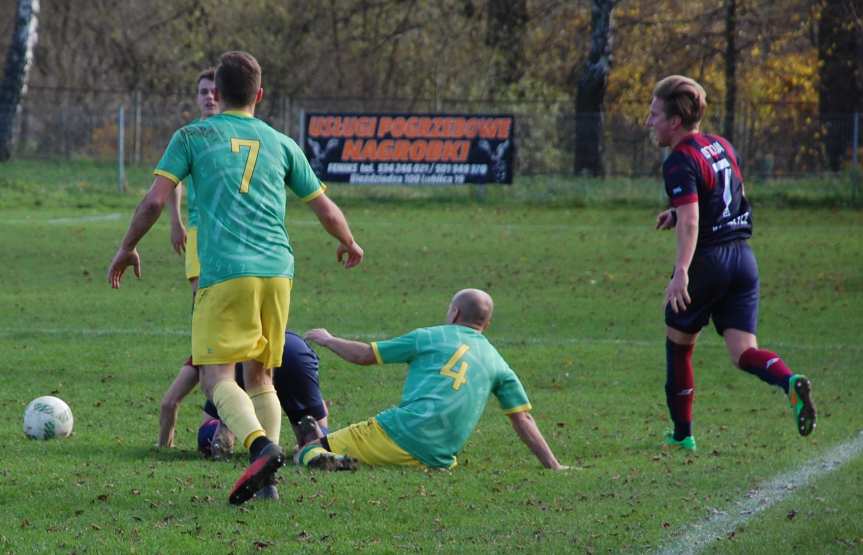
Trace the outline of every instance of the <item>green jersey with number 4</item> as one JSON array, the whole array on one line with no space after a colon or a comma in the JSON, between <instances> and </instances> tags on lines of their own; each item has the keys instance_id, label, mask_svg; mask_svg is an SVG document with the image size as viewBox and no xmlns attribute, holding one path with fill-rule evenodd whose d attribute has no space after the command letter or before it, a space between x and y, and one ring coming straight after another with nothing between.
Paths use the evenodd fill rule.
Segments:
<instances>
[{"instance_id":1,"label":"green jersey with number 4","mask_svg":"<svg viewBox=\"0 0 863 555\"><path fill-rule=\"evenodd\" d=\"M300 148L293 140L245 112L227 111L201 121L196 121L176 131L154 172L177 183L191 175L194 184L195 204L198 214L198 254L201 265L200 287L205 287L230 279L247 276L264 277L293 277L294 260L285 223L286 186L306 202L323 193L323 188Z\"/></svg>"},{"instance_id":2,"label":"green jersey with number 4","mask_svg":"<svg viewBox=\"0 0 863 555\"><path fill-rule=\"evenodd\" d=\"M472 328L460 325L443 325L418 329L400 337L371 344L378 363L409 362L409 368L400 404L378 414L375 418L394 442L421 462L431 467L449 467L456 463L455 456L462 448L475 428L484 410L490 394L495 394L505 414L529 410L531 406L523 387L515 373L482 333Z\"/></svg>"}]
</instances>

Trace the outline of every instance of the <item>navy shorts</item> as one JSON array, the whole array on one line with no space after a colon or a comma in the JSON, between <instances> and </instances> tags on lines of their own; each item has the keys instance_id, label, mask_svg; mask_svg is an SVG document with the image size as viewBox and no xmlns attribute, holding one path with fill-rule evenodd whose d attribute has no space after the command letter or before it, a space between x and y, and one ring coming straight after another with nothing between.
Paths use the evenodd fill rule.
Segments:
<instances>
[{"instance_id":1,"label":"navy shorts","mask_svg":"<svg viewBox=\"0 0 863 555\"><path fill-rule=\"evenodd\" d=\"M273 384L282 408L292 424L296 425L303 416L310 415L319 420L328 415L321 393L318 376L319 361L316 352L299 336L291 332L286 332L282 366L273 369ZM217 408L209 399L203 409L208 415L218 418ZM242 375L242 365L238 364L236 370L236 381L243 388Z\"/></svg>"},{"instance_id":2,"label":"navy shorts","mask_svg":"<svg viewBox=\"0 0 863 555\"><path fill-rule=\"evenodd\" d=\"M282 368L275 368L273 378L274 384L281 407L292 424L296 425L303 416L311 415L317 420L324 418L327 413L319 386L317 370L313 373L302 371L292 371ZM206 413L214 418L219 418L218 412L212 401L207 400L203 408Z\"/></svg>"},{"instance_id":3,"label":"navy shorts","mask_svg":"<svg viewBox=\"0 0 863 555\"><path fill-rule=\"evenodd\" d=\"M697 250L689 270L689 293L692 301L683 312L675 314L668 303L665 310L665 321L668 326L689 334L696 334L712 319L717 332L722 336L726 329L735 329L756 334L759 298L759 276L757 264L754 254L744 239Z\"/></svg>"}]
</instances>

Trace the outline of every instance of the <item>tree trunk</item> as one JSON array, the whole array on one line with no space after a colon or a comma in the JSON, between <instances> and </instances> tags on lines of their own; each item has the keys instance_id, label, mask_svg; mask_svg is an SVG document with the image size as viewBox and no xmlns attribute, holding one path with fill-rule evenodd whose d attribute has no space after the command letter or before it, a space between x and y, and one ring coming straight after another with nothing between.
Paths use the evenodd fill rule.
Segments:
<instances>
[{"instance_id":1,"label":"tree trunk","mask_svg":"<svg viewBox=\"0 0 863 555\"><path fill-rule=\"evenodd\" d=\"M524 73L524 56L526 32L528 20L527 0L489 0L487 6L487 24L485 42L493 51L490 93L493 98L521 79Z\"/></svg>"},{"instance_id":2,"label":"tree trunk","mask_svg":"<svg viewBox=\"0 0 863 555\"><path fill-rule=\"evenodd\" d=\"M819 112L824 132L823 143L829 167L833 171L839 171L850 142L852 113L863 109L863 62L858 55L863 39L855 23L855 14L863 13L863 0L827 0L822 3L822 10L818 28L819 78Z\"/></svg>"},{"instance_id":3,"label":"tree trunk","mask_svg":"<svg viewBox=\"0 0 863 555\"><path fill-rule=\"evenodd\" d=\"M17 0L15 26L12 37L12 41L7 52L3 81L0 85L0 162L8 160L11 156L11 146L15 115L22 95L26 86L28 70L30 66L37 37L36 31L39 6L38 0Z\"/></svg>"},{"instance_id":4,"label":"tree trunk","mask_svg":"<svg viewBox=\"0 0 863 555\"><path fill-rule=\"evenodd\" d=\"M726 50L725 55L725 110L722 135L730 142L734 143L734 135L736 99L737 88L736 81L737 52L735 39L736 35L736 0L726 0L725 27Z\"/></svg>"},{"instance_id":5,"label":"tree trunk","mask_svg":"<svg viewBox=\"0 0 863 555\"><path fill-rule=\"evenodd\" d=\"M575 128L575 157L574 170L576 174L604 175L602 156L602 135L604 98L607 88L608 76L612 63L612 47L613 31L612 12L616 0L593 0L591 12L591 51L577 81Z\"/></svg>"}]
</instances>

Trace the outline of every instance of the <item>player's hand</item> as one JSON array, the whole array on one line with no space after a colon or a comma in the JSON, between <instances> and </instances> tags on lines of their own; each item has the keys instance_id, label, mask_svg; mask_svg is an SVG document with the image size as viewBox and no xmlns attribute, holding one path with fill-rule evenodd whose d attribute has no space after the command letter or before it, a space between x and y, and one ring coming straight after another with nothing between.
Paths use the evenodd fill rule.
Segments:
<instances>
[{"instance_id":1,"label":"player's hand","mask_svg":"<svg viewBox=\"0 0 863 555\"><path fill-rule=\"evenodd\" d=\"M351 268L356 266L361 263L364 255L363 249L354 241L349 245L339 244L337 251L337 260L346 268Z\"/></svg>"},{"instance_id":2,"label":"player's hand","mask_svg":"<svg viewBox=\"0 0 863 555\"><path fill-rule=\"evenodd\" d=\"M107 275L108 281L114 290L120 287L121 278L127 267L132 266L135 274L137 278L141 279L141 262L140 257L136 249L129 250L125 249L121 246L115 255L109 267Z\"/></svg>"},{"instance_id":3,"label":"player's hand","mask_svg":"<svg viewBox=\"0 0 863 555\"><path fill-rule=\"evenodd\" d=\"M320 345L325 346L325 343L333 337L325 328L319 328L310 330L304 335L304 340L311 341Z\"/></svg>"},{"instance_id":4,"label":"player's hand","mask_svg":"<svg viewBox=\"0 0 863 555\"><path fill-rule=\"evenodd\" d=\"M182 255L185 251L187 238L187 233L185 228L181 222L176 224L172 224L171 229L171 243L173 248L178 255Z\"/></svg>"},{"instance_id":5,"label":"player's hand","mask_svg":"<svg viewBox=\"0 0 863 555\"><path fill-rule=\"evenodd\" d=\"M688 272L676 268L674 274L667 287L666 292L666 301L671 307L675 314L686 310L687 305L691 303L691 299L688 290Z\"/></svg>"},{"instance_id":6,"label":"player's hand","mask_svg":"<svg viewBox=\"0 0 863 555\"><path fill-rule=\"evenodd\" d=\"M656 220L656 230L666 230L675 227L677 218L676 217L676 212L674 208L670 208L658 214Z\"/></svg>"}]
</instances>

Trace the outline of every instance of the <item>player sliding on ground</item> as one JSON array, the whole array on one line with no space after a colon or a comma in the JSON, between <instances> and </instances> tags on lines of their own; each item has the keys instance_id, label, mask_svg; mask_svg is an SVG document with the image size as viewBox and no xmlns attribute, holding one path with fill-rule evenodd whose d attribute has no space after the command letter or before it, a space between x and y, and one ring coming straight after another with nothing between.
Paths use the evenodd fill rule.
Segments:
<instances>
[{"instance_id":1,"label":"player sliding on ground","mask_svg":"<svg viewBox=\"0 0 863 555\"><path fill-rule=\"evenodd\" d=\"M108 280L117 289L125 269L131 265L140 278L140 259L135 246L156 221L178 182L190 175L195 182L201 271L192 324L192 356L195 365L201 365L200 382L206 396L216 405L220 417L250 451L251 463L230 492L229 502L239 505L256 495L267 498L266 490L275 493L274 475L284 462L284 454L278 444L282 414L272 382L272 368L280 365L288 316L294 261L285 225L285 186L310 205L326 231L338 239L337 257L348 269L362 262L363 251L354 240L342 212L326 195L297 143L254 117L255 106L263 99L260 67L254 57L241 51L222 54L215 76L217 97L222 113L184 127L175 133L155 171L154 184L136 210L128 231L109 268ZM246 392L234 380L234 364L243 361Z\"/></svg>"},{"instance_id":2,"label":"player sliding on ground","mask_svg":"<svg viewBox=\"0 0 863 555\"><path fill-rule=\"evenodd\" d=\"M418 329L400 337L384 341L365 343L334 337L325 329L310 330L306 335L307 339L328 348L347 361L361 365L400 363L410 364L400 404L381 412L371 419L323 436L317 429L312 418L301 421L300 432L308 442L296 455L297 462L309 467L336 470L356 468L355 459L368 465L399 465L450 468L457 464L456 456L475 428L483 412L490 394L495 395L517 434L547 469L563 470L547 444L530 414L531 407L523 387L515 373L483 335L491 320L494 303L489 295L477 289L465 289L454 296L447 312L446 325Z\"/></svg>"},{"instance_id":3,"label":"player sliding on ground","mask_svg":"<svg viewBox=\"0 0 863 555\"><path fill-rule=\"evenodd\" d=\"M720 136L701 133L699 128L706 106L705 90L692 79L675 75L661 80L655 87L646 125L652 130L658 145L673 149L663 165L665 187L672 207L657 215L656 229L677 228L677 254L672 277L666 289L667 365L666 399L675 430L666 435L666 444L694 451L696 444L692 431L692 409L694 394L692 356L698 334L711 318L718 333L723 336L733 364L772 385L782 388L789 397L798 432L805 437L815 428L816 412L811 397L811 382L804 376L793 373L777 354L758 348L756 333L759 292L759 275L755 257L747 242L752 233L751 209L745 196L740 163L732 145Z\"/></svg>"}]
</instances>

